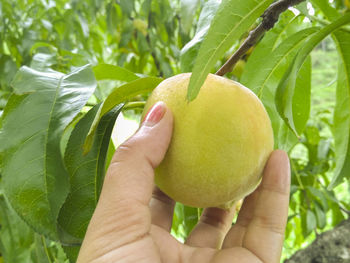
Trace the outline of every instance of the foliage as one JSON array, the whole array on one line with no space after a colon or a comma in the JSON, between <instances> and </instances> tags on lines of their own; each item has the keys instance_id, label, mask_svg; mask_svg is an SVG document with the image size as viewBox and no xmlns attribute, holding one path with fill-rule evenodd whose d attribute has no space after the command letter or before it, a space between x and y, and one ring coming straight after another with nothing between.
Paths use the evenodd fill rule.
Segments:
<instances>
[{"instance_id":1,"label":"foliage","mask_svg":"<svg viewBox=\"0 0 350 263\"><path fill-rule=\"evenodd\" d=\"M193 1L109 0L68 1L3 0L0 4L0 126L0 222L1 226L0 251L5 262L63 262L74 261L99 195L104 174L114 150L111 134L116 117L122 112L140 115L140 109L149 92L164 78L184 71L193 71L188 99L194 99L207 74L221 66L227 57L242 43L248 31L261 21L259 17L272 1L240 0L202 0ZM275 136L275 147L288 151L291 157L292 185L289 222L287 226L284 257L311 241L318 232L331 228L348 216L350 208L349 192L350 156L350 30L350 16L343 1L311 0L281 14L278 22L242 60L240 72L228 73L227 77L238 80L257 94L263 102L270 116ZM197 221L202 210L176 204L172 234L181 240L185 239Z\"/></svg>"}]
</instances>

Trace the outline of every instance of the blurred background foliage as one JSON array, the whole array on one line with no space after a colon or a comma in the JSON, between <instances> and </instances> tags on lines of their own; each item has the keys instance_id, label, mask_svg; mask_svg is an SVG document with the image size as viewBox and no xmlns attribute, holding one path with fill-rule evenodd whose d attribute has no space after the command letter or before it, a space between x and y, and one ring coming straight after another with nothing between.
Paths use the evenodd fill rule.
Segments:
<instances>
[{"instance_id":1,"label":"blurred background foliage","mask_svg":"<svg viewBox=\"0 0 350 263\"><path fill-rule=\"evenodd\" d=\"M84 1L72 0L1 0L0 8L0 116L13 90L11 82L20 66L26 65L38 70L45 71L51 68L60 72L67 73L88 63L95 65L106 63L119 66L141 75L159 76L165 78L191 69L200 44L220 2L215 0L161 0L157 1L145 0L88 0ZM334 153L334 141L332 133L338 58L335 45L329 36L311 53L312 63L311 113L306 128L300 138L293 137L284 148L289 152L291 158L292 178L292 192L283 258L289 257L297 250L306 246L321 232L330 229L349 216L350 204L350 184L345 180L333 190L327 189L335 168ZM60 244L34 232L13 211L1 193L0 206L0 250L3 262L68 262ZM278 33L281 41L286 38L293 32L315 25L325 24L326 18L319 9L307 2L285 13L270 34ZM172 234L180 240L184 240L198 220L201 210L177 204L175 210ZM123 83L123 81L99 81L93 97L88 102L86 111L96 104L105 100L115 86ZM130 134L137 126L142 108L129 110L125 109L120 117L129 120ZM251 55L256 51L252 48L231 73L227 74L229 78L240 80ZM348 9L342 0L335 0L328 3L342 14ZM227 52L227 56L217 63L217 69L229 57L245 37L240 40ZM129 101L144 101L147 96L136 96ZM113 141L118 145L126 135ZM124 130L129 127L118 126L118 128Z\"/></svg>"}]
</instances>

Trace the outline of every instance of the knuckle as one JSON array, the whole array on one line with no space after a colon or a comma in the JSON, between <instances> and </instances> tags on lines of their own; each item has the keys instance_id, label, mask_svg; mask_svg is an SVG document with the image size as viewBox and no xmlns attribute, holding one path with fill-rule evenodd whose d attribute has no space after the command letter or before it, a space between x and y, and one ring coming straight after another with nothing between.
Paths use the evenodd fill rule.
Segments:
<instances>
[{"instance_id":1,"label":"knuckle","mask_svg":"<svg viewBox=\"0 0 350 263\"><path fill-rule=\"evenodd\" d=\"M260 228L266 229L270 231L271 232L276 233L280 235L284 235L285 229L281 224L274 219L269 216L259 215L257 215L253 220L255 221L255 225Z\"/></svg>"},{"instance_id":2,"label":"knuckle","mask_svg":"<svg viewBox=\"0 0 350 263\"><path fill-rule=\"evenodd\" d=\"M134 154L136 151L135 146L131 143L127 141L128 142L125 142L118 147L116 151L116 156L126 156Z\"/></svg>"},{"instance_id":3,"label":"knuckle","mask_svg":"<svg viewBox=\"0 0 350 263\"><path fill-rule=\"evenodd\" d=\"M227 211L216 209L218 210L211 210L210 212L204 213L203 213L201 217L201 221L206 224L210 225L218 229L222 230L226 229L227 225L232 223L229 220L229 216L227 215Z\"/></svg>"},{"instance_id":4,"label":"knuckle","mask_svg":"<svg viewBox=\"0 0 350 263\"><path fill-rule=\"evenodd\" d=\"M253 216L251 215L239 215L237 220L236 224L241 225L243 227L244 227L248 226L251 221L253 218Z\"/></svg>"},{"instance_id":5,"label":"knuckle","mask_svg":"<svg viewBox=\"0 0 350 263\"><path fill-rule=\"evenodd\" d=\"M122 144L117 148L113 158L111 164L116 163L124 162L129 160L135 157L136 156L140 155L140 150L137 144L133 143L133 141L128 140Z\"/></svg>"}]
</instances>

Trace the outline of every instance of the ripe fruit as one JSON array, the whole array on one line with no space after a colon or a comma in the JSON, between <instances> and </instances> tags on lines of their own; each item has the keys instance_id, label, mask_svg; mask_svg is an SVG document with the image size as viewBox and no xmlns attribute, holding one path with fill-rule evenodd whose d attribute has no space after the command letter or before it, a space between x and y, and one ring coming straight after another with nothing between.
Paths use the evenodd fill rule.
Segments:
<instances>
[{"instance_id":1,"label":"ripe fruit","mask_svg":"<svg viewBox=\"0 0 350 263\"><path fill-rule=\"evenodd\" d=\"M187 88L191 74L185 73L168 78L158 85L149 98L145 106L144 113L157 101L164 101L171 110L174 116L174 128L171 143L164 159L155 172L155 181L159 188L173 199L186 205L197 207L228 207L254 190L259 183L264 166L273 148L273 133L270 120L262 104L253 92L238 83L220 76L209 74L196 99L189 103L186 99Z\"/></svg>"}]
</instances>

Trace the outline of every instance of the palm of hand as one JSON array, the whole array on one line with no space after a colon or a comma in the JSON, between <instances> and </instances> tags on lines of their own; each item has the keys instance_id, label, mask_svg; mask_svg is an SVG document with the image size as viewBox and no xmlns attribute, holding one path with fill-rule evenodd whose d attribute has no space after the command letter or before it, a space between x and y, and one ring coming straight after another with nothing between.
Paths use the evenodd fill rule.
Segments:
<instances>
[{"instance_id":1,"label":"palm of hand","mask_svg":"<svg viewBox=\"0 0 350 263\"><path fill-rule=\"evenodd\" d=\"M151 228L151 241L154 248L154 253L152 258L148 258L145 262L157 262L178 263L182 262L201 263L216 263L239 262L248 262L252 263L257 262L263 262L247 249L238 244L233 244L233 240L227 240L223 245L224 248L219 250L220 244L220 240L224 231L211 225L202 225L202 231L199 230L191 235L185 244L183 244L174 239L166 230L158 226L152 225ZM209 235L203 231L213 232L213 236L209 239L202 238ZM134 260L130 262L140 262L136 260ZM241 240L234 240L238 243ZM232 229L231 232L238 231Z\"/></svg>"},{"instance_id":2,"label":"palm of hand","mask_svg":"<svg viewBox=\"0 0 350 263\"><path fill-rule=\"evenodd\" d=\"M129 199L111 200L107 198L114 189L108 185L115 185L119 177L108 176L99 203L89 226L80 255L78 262L145 262L154 263L158 262L175 263L185 262L194 263L261 262L278 263L280 258L288 209L289 191L289 181L288 158L280 151L276 151L272 155L265 169L262 182L258 189L245 199L235 225L231 226L234 211L227 211L217 208L209 208L205 209L197 225L193 230L184 245L170 235L174 205L174 201L169 198L156 188L150 200L142 197L138 194L129 193ZM139 191L144 186L138 182ZM152 194L145 193L145 197Z\"/></svg>"}]
</instances>

